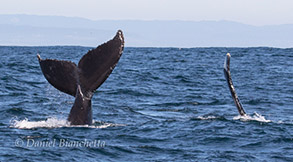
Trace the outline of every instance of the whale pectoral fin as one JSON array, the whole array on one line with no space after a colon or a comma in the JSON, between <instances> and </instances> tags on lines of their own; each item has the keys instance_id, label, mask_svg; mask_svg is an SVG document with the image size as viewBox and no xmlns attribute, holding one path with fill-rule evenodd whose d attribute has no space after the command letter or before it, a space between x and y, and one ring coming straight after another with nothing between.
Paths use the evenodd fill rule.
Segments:
<instances>
[{"instance_id":1,"label":"whale pectoral fin","mask_svg":"<svg viewBox=\"0 0 293 162\"><path fill-rule=\"evenodd\" d=\"M77 82L77 66L73 62L67 61L54 60L48 59L42 60L38 54L38 56L39 62L43 73L45 77L51 85L52 85L59 90L70 95L75 96L76 92Z\"/></svg>"},{"instance_id":2,"label":"whale pectoral fin","mask_svg":"<svg viewBox=\"0 0 293 162\"><path fill-rule=\"evenodd\" d=\"M230 71L230 59L231 55L228 53L226 56L226 58L224 64L224 72L225 78L227 82L231 95L237 108L240 115L242 116L246 115L246 113L243 108L241 103L236 93L236 91L233 84Z\"/></svg>"},{"instance_id":3,"label":"whale pectoral fin","mask_svg":"<svg viewBox=\"0 0 293 162\"><path fill-rule=\"evenodd\" d=\"M89 51L87 54L82 57L78 64L78 67L81 71L80 76L79 74L80 83L85 92L92 92L98 88L108 77L109 76L119 60L123 50L124 46L124 38L122 33L123 32L119 30L116 35L113 39L101 45L94 49Z\"/></svg>"}]
</instances>

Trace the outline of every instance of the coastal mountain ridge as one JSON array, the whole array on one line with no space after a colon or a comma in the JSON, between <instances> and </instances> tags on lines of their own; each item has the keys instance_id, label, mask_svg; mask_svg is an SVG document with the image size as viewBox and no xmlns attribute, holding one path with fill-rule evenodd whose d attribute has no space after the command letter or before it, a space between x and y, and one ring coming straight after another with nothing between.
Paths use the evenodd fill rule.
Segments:
<instances>
[{"instance_id":1,"label":"coastal mountain ridge","mask_svg":"<svg viewBox=\"0 0 293 162\"><path fill-rule=\"evenodd\" d=\"M172 21L156 20L149 21L139 20L91 20L83 18L58 16L15 15L0 15L0 45L35 46L69 45L86 46L94 47L112 37L118 29L123 30L125 37L126 47L216 47L257 47L264 46L271 47L290 48L293 44L293 24L276 25L256 26L229 21L184 21L176 20Z\"/></svg>"}]
</instances>

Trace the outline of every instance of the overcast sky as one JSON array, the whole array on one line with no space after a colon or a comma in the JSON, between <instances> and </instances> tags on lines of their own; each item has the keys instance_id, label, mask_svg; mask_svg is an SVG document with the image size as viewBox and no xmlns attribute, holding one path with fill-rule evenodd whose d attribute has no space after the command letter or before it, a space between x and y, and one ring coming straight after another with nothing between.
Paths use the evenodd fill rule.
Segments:
<instances>
[{"instance_id":1,"label":"overcast sky","mask_svg":"<svg viewBox=\"0 0 293 162\"><path fill-rule=\"evenodd\" d=\"M0 0L0 14L21 14L44 15L51 15L77 17L87 18L93 20L176 20L189 20L193 21L214 20L227 20L239 22L252 25L268 25L289 24L293 24L293 0Z\"/></svg>"}]
</instances>

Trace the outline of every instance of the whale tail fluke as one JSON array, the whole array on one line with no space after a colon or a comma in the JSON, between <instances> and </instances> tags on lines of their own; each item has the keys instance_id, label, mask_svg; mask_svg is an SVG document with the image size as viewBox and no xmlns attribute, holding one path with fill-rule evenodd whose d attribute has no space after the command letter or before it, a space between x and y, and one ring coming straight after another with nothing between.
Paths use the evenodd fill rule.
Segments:
<instances>
[{"instance_id":1,"label":"whale tail fluke","mask_svg":"<svg viewBox=\"0 0 293 162\"><path fill-rule=\"evenodd\" d=\"M225 78L227 82L231 95L237 108L240 115L242 116L246 115L246 113L243 108L241 103L236 93L236 91L233 84L230 71L230 57L232 56L228 53L227 52L226 58L224 64L224 72Z\"/></svg>"},{"instance_id":2,"label":"whale tail fluke","mask_svg":"<svg viewBox=\"0 0 293 162\"><path fill-rule=\"evenodd\" d=\"M76 92L76 88L78 75L77 71L78 71L76 64L72 62L68 61L56 60L48 59L42 60L39 55L37 55L39 60L40 66L45 77L51 85L52 85L57 89L61 91L70 95L75 96Z\"/></svg>"},{"instance_id":3,"label":"whale tail fluke","mask_svg":"<svg viewBox=\"0 0 293 162\"><path fill-rule=\"evenodd\" d=\"M106 43L105 43L90 51L82 57L78 64L78 68L80 71L79 75L79 79L82 89L86 92L92 92L98 88L106 80L113 70L118 62L122 53L124 46L124 38L121 30L119 30L114 38Z\"/></svg>"},{"instance_id":4,"label":"whale tail fluke","mask_svg":"<svg viewBox=\"0 0 293 162\"><path fill-rule=\"evenodd\" d=\"M59 90L75 97L75 102L71 109L70 113L68 117L68 121L73 125L77 125L92 124L92 116L91 99L95 90L102 85L105 80L106 80L113 70L118 62L122 54L124 47L124 39L122 31L118 29L118 31L113 39L101 45L96 48L89 51L82 57L77 66L75 63L68 61L56 60L48 59L42 60L40 56L41 55L37 55L42 71L45 77L49 83Z\"/></svg>"},{"instance_id":5,"label":"whale tail fluke","mask_svg":"<svg viewBox=\"0 0 293 162\"><path fill-rule=\"evenodd\" d=\"M37 55L42 71L45 77L49 83L59 90L70 95L75 96L77 90L77 86L80 85L83 92L87 97L91 97L92 92L94 92L109 76L119 60L123 50L124 46L124 39L123 34L120 29L116 34L116 35L113 39L103 44L92 50L88 51L88 53L83 56L77 66L75 63L68 61L56 60L48 59L42 60L40 56L41 55Z\"/></svg>"}]
</instances>

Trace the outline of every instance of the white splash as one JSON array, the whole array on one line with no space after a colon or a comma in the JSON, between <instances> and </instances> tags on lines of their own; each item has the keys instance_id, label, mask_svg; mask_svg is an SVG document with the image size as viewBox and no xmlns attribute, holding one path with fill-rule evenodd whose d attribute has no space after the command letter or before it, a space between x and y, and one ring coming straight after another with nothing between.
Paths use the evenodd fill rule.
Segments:
<instances>
[{"instance_id":1,"label":"white splash","mask_svg":"<svg viewBox=\"0 0 293 162\"><path fill-rule=\"evenodd\" d=\"M126 126L122 124L104 123L97 125L70 125L70 123L65 119L58 119L54 117L52 117L48 118L48 119L40 121L29 121L28 119L20 120L15 119L11 121L11 125L10 127L21 129L25 129L44 128L52 128L71 127L77 127L94 128L104 128L118 126ZM95 123L95 121L92 122Z\"/></svg>"},{"instance_id":2,"label":"white splash","mask_svg":"<svg viewBox=\"0 0 293 162\"><path fill-rule=\"evenodd\" d=\"M201 120L207 120L212 119L216 119L218 117L212 116L206 116L208 117L201 116L196 117Z\"/></svg>"},{"instance_id":3,"label":"white splash","mask_svg":"<svg viewBox=\"0 0 293 162\"><path fill-rule=\"evenodd\" d=\"M241 116L239 115L235 117L233 117L233 120L249 121L255 121L268 123L266 122L273 122L270 120L265 119L265 117L255 112L253 116L247 115Z\"/></svg>"},{"instance_id":4,"label":"white splash","mask_svg":"<svg viewBox=\"0 0 293 162\"><path fill-rule=\"evenodd\" d=\"M16 120L16 119L11 122L11 127L22 129L42 128L53 128L66 127L70 126L69 122L67 120L63 119L58 119L53 117L51 118L46 119L48 120L38 121L29 121L28 119L20 120Z\"/></svg>"}]
</instances>

